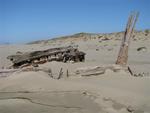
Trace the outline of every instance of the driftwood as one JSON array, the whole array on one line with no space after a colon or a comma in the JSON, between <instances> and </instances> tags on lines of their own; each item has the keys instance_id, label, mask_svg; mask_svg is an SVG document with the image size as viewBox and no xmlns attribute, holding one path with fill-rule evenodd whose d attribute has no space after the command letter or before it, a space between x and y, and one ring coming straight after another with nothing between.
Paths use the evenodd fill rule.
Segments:
<instances>
[{"instance_id":1,"label":"driftwood","mask_svg":"<svg viewBox=\"0 0 150 113\"><path fill-rule=\"evenodd\" d=\"M67 72L66 75L68 79L69 76L69 72L67 68Z\"/></svg>"},{"instance_id":2,"label":"driftwood","mask_svg":"<svg viewBox=\"0 0 150 113\"><path fill-rule=\"evenodd\" d=\"M0 71L0 75L2 73L12 73L17 71L21 69L1 69Z\"/></svg>"},{"instance_id":3,"label":"driftwood","mask_svg":"<svg viewBox=\"0 0 150 113\"><path fill-rule=\"evenodd\" d=\"M60 79L62 77L63 73L62 69L63 71L63 68L61 68L57 79Z\"/></svg>"},{"instance_id":4,"label":"driftwood","mask_svg":"<svg viewBox=\"0 0 150 113\"><path fill-rule=\"evenodd\" d=\"M145 47L141 47L137 48L137 51L146 51L148 49Z\"/></svg>"},{"instance_id":5,"label":"driftwood","mask_svg":"<svg viewBox=\"0 0 150 113\"><path fill-rule=\"evenodd\" d=\"M102 67L83 67L85 68L81 68L77 69L75 73L80 76L87 76L96 75L94 76L98 75L103 74L105 73L105 69Z\"/></svg>"},{"instance_id":6,"label":"driftwood","mask_svg":"<svg viewBox=\"0 0 150 113\"><path fill-rule=\"evenodd\" d=\"M105 73L105 70L98 70L100 71L92 72L87 72L80 75L82 76L95 76L100 75Z\"/></svg>"},{"instance_id":7,"label":"driftwood","mask_svg":"<svg viewBox=\"0 0 150 113\"><path fill-rule=\"evenodd\" d=\"M66 62L69 60L72 60L76 62L79 61L84 61L85 57L85 53L81 51L77 51L79 50L76 48L71 47L73 46L69 46L67 47L53 48L41 51L36 51L30 52L19 54L8 56L7 59L11 60L13 64L12 68L13 67L16 68L21 67L25 67L30 65L34 63L36 64L40 64L44 63L48 61L53 61L53 60L57 61L61 61Z\"/></svg>"},{"instance_id":8,"label":"driftwood","mask_svg":"<svg viewBox=\"0 0 150 113\"><path fill-rule=\"evenodd\" d=\"M12 69L6 69L0 70L0 75L5 76L10 75L14 73L18 73L23 72L33 71L37 72L38 71L42 71L46 73L51 77L52 77L52 73L51 69L46 68L32 67L29 67L27 68Z\"/></svg>"},{"instance_id":9,"label":"driftwood","mask_svg":"<svg viewBox=\"0 0 150 113\"><path fill-rule=\"evenodd\" d=\"M130 15L128 20L124 36L122 40L122 42L119 53L116 63L116 64L121 65L122 65L122 66L127 64L128 58L128 48L130 43L130 39L133 38L133 34L135 25L137 21L139 14L140 13L134 13Z\"/></svg>"},{"instance_id":10,"label":"driftwood","mask_svg":"<svg viewBox=\"0 0 150 113\"><path fill-rule=\"evenodd\" d=\"M100 75L105 73L105 71L109 69L110 70L114 72L118 72L122 70L126 72L128 72L131 74L131 72L129 72L128 68L128 67L125 66L123 67L119 65L109 65L111 66L107 66L99 67L101 66L92 67L88 67L80 68L75 71L75 75L84 76L95 76Z\"/></svg>"},{"instance_id":11,"label":"driftwood","mask_svg":"<svg viewBox=\"0 0 150 113\"><path fill-rule=\"evenodd\" d=\"M134 75L130 67L128 65L128 70L131 75Z\"/></svg>"}]
</instances>

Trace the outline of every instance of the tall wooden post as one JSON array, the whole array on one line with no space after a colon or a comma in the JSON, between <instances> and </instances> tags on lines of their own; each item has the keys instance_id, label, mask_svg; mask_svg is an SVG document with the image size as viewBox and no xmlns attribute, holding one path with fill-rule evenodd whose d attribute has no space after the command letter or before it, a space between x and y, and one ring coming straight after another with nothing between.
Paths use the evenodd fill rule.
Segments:
<instances>
[{"instance_id":1,"label":"tall wooden post","mask_svg":"<svg viewBox=\"0 0 150 113\"><path fill-rule=\"evenodd\" d=\"M128 51L130 40L133 36L134 28L139 15L138 11L137 13L132 13L129 17L125 31L124 36L122 40L121 46L120 49L116 63L117 64L123 66L125 66L127 64L128 58Z\"/></svg>"}]
</instances>

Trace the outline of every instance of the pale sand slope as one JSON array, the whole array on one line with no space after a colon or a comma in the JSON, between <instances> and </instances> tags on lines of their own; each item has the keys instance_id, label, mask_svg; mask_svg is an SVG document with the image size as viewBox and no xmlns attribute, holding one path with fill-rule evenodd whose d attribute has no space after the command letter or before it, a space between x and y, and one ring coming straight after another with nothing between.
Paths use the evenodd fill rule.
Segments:
<instances>
[{"instance_id":1,"label":"pale sand slope","mask_svg":"<svg viewBox=\"0 0 150 113\"><path fill-rule=\"evenodd\" d=\"M17 73L5 78L0 78L0 112L5 113L128 113L127 108L134 111L133 113L150 113L150 97L149 99L150 91L150 77L132 77L127 73L123 72L115 73L108 71L103 75L96 76L90 77L84 77L72 76L68 78L65 78L58 80L50 78L46 73L42 72L27 72ZM116 40L110 40L101 42L97 39L93 40L83 41L78 41L74 42L74 43L79 45L79 49L86 52L86 61L83 63L69 63L51 62L40 65L40 67L51 68L54 75L58 75L59 70L63 67L64 72L69 68L69 73L74 72L76 68L91 66L101 66L106 65L113 64L116 60L120 45L120 41ZM133 41L129 51L129 64L134 73L140 73L150 73L150 40L142 40L138 41ZM46 49L51 47L55 47L69 45L73 42L56 42L50 45L49 44L45 45L40 44L36 45L14 45L0 46L0 67L6 67L12 63L5 58L9 55L14 54L18 51L29 51ZM147 47L147 51L143 52L143 51L138 52L136 49L142 46ZM95 50L98 49L98 51Z\"/></svg>"},{"instance_id":2,"label":"pale sand slope","mask_svg":"<svg viewBox=\"0 0 150 113\"><path fill-rule=\"evenodd\" d=\"M150 98L149 100L150 91L148 87L150 85L149 78L141 78L129 77L127 74L119 73L116 74L107 72L106 74L95 77L89 77L85 78L73 77L66 79L55 80L50 78L46 73L40 72L23 72L25 73L16 74L6 78L0 80L0 87L1 85L0 92L1 90L0 97L0 110L4 113L23 113L27 112L32 113L39 113L43 112L50 113L90 113L128 113L126 109L128 106L132 106L133 109L135 109L135 113L149 113L150 109Z\"/></svg>"}]
</instances>

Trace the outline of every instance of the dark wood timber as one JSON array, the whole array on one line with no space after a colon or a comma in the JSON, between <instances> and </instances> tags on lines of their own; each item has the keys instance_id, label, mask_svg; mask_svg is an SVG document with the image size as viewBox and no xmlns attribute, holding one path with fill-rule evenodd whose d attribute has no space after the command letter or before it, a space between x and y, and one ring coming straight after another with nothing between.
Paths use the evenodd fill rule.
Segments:
<instances>
[{"instance_id":1,"label":"dark wood timber","mask_svg":"<svg viewBox=\"0 0 150 113\"><path fill-rule=\"evenodd\" d=\"M41 51L36 51L23 53L18 55L19 54L8 56L7 59L11 60L13 64L13 67L16 68L23 66L27 66L31 64L40 64L44 63L48 61L59 61L66 62L70 60L72 60L76 62L79 61L84 61L85 57L85 53L80 51L79 52L77 48L73 48L72 46L66 46L68 47L53 48Z\"/></svg>"}]
</instances>

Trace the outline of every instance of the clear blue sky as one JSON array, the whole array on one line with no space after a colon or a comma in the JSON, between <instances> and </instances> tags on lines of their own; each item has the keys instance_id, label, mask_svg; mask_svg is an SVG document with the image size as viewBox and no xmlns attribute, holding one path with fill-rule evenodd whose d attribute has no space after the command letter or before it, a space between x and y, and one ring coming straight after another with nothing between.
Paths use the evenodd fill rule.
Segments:
<instances>
[{"instance_id":1,"label":"clear blue sky","mask_svg":"<svg viewBox=\"0 0 150 113\"><path fill-rule=\"evenodd\" d=\"M140 17L137 23L136 29L145 29L150 28L150 0L0 0L0 43L6 43L4 42L15 43L19 43L28 42L33 40L46 39L59 36L72 34L80 32L85 32L104 33L111 32L120 31L124 30L127 20L128 16L130 12L135 10L140 12Z\"/></svg>"}]
</instances>

